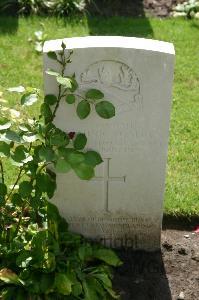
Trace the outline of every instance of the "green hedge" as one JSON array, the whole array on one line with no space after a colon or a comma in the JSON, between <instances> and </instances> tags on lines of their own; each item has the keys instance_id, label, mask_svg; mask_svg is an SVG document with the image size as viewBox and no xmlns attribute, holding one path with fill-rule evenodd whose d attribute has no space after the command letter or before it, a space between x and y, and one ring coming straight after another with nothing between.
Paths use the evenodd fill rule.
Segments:
<instances>
[{"instance_id":1,"label":"green hedge","mask_svg":"<svg viewBox=\"0 0 199 300\"><path fill-rule=\"evenodd\" d=\"M14 15L21 14L26 15L30 15L34 14L39 15L51 15L64 16L77 13L84 12L86 7L86 0L47 0L49 1L43 0L3 0L3 1L0 5L0 12L3 13Z\"/></svg>"}]
</instances>

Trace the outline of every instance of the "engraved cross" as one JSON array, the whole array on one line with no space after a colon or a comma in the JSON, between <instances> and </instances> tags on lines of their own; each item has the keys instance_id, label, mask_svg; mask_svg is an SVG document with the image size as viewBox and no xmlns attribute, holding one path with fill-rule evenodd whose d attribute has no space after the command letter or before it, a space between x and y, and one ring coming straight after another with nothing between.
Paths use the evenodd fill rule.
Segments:
<instances>
[{"instance_id":1,"label":"engraved cross","mask_svg":"<svg viewBox=\"0 0 199 300\"><path fill-rule=\"evenodd\" d=\"M109 168L110 170L110 162L111 158L104 158L104 167L103 171L104 175L103 177L94 177L93 181L100 181L104 183L103 188L104 207L104 208L107 213L109 210L109 182L116 181L121 182L125 182L126 180L126 176L120 177L112 177L108 176L110 175Z\"/></svg>"}]
</instances>

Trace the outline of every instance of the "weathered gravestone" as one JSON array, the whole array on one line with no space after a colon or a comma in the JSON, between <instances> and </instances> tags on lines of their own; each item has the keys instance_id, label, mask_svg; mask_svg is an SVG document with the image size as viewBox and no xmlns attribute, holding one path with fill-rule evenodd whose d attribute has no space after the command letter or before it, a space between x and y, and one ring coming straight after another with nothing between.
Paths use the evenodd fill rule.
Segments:
<instances>
[{"instance_id":1,"label":"weathered gravestone","mask_svg":"<svg viewBox=\"0 0 199 300\"><path fill-rule=\"evenodd\" d=\"M116 116L108 120L102 119L93 112L86 120L79 120L75 112L75 106L69 105L63 100L56 116L55 123L62 130L78 132L85 132L88 138L88 149L92 149L100 152L104 161L96 170L96 177L90 181L81 181L73 172L66 174L57 174L58 186L54 201L70 225L72 231L79 232L90 238L99 240L107 245L114 247L126 246L141 249L155 250L160 247L160 239L163 205L163 199L169 130L169 123L174 60L174 46L169 43L152 40L124 37L82 37L63 40L69 49L75 49L72 58L72 63L67 66L66 75L76 74L76 78L79 84L79 94L90 88L96 88L104 92L106 99L114 103L116 110ZM47 41L44 47L44 69L59 70L59 65L47 57L46 52L61 50L61 40ZM45 74L45 93L57 93L57 85L54 78Z\"/></svg>"}]
</instances>

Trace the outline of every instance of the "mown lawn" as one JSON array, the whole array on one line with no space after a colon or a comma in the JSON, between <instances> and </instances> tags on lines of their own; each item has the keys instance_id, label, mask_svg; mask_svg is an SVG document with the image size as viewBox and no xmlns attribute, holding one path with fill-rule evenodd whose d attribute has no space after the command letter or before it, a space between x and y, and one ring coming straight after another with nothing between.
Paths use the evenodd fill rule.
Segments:
<instances>
[{"instance_id":1,"label":"mown lawn","mask_svg":"<svg viewBox=\"0 0 199 300\"><path fill-rule=\"evenodd\" d=\"M4 18L0 16L0 91L7 87L21 85L42 88L43 83L42 74L42 57L36 54L33 50L33 45L28 42L28 39L33 36L35 31L41 28L40 22L42 22L49 39L88 35L119 35L144 37L173 42L175 46L176 52L175 82L173 93L173 102L171 120L171 126L166 188L165 201L165 212L172 215L183 215L190 216L199 214L199 22L173 19L162 20L156 19L137 19L117 17L105 19L99 18L72 20L57 20L53 18L34 18L14 20L9 18ZM15 104L16 99L6 95L11 104Z\"/></svg>"}]
</instances>

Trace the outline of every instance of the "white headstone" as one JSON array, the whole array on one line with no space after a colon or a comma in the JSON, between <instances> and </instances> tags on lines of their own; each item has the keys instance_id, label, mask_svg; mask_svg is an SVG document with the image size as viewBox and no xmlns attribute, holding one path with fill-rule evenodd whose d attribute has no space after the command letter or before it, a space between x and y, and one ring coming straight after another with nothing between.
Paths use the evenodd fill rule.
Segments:
<instances>
[{"instance_id":1,"label":"white headstone","mask_svg":"<svg viewBox=\"0 0 199 300\"><path fill-rule=\"evenodd\" d=\"M169 131L169 124L174 61L174 48L172 44L153 40L125 37L81 37L77 38L64 39L68 49L73 49L72 62L66 69L66 74L71 75L75 73L80 87L79 93L90 88L98 88L105 94L105 98L113 103L116 108L116 116L108 120L98 117L94 111L86 120L79 120L75 111L75 106L69 105L63 100L57 113L55 123L60 128L68 132L85 132L88 138L87 148L99 151L105 161L96 170L96 177L90 181L81 181L73 172L65 174L57 174L58 189L53 200L69 223L72 231L79 232L87 237L98 240L113 247L127 246L139 249L154 250L160 247L160 239L163 208L163 200ZM47 57L46 53L50 51L60 51L62 40L46 41L44 48L44 70L51 68L55 70L60 70L57 63ZM46 94L57 93L57 85L54 78L45 74L45 90Z\"/></svg>"}]
</instances>

